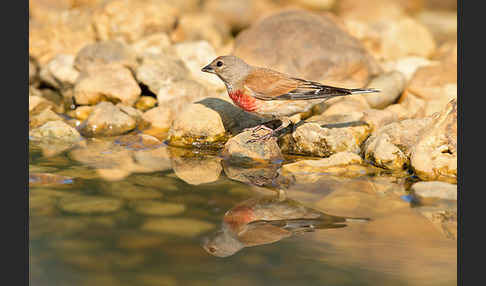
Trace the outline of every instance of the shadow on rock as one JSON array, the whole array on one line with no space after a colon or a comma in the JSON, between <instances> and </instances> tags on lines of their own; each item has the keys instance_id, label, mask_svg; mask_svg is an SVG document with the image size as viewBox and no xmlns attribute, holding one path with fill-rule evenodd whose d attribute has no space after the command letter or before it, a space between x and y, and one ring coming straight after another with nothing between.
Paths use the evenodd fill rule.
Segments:
<instances>
[{"instance_id":1,"label":"shadow on rock","mask_svg":"<svg viewBox=\"0 0 486 286\"><path fill-rule=\"evenodd\" d=\"M236 134L242 131L243 129L259 125L265 121L264 119L244 111L230 103L222 99L216 98L205 98L205 99L195 102L203 105L217 112L220 116L222 120L225 130L233 134Z\"/></svg>"}]
</instances>

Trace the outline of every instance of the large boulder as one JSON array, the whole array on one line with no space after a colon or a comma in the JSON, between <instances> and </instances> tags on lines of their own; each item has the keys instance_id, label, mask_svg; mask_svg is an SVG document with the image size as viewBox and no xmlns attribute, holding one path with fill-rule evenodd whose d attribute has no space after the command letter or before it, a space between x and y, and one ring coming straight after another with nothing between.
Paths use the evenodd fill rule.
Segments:
<instances>
[{"instance_id":1,"label":"large boulder","mask_svg":"<svg viewBox=\"0 0 486 286\"><path fill-rule=\"evenodd\" d=\"M268 67L294 76L329 84L353 87L361 87L367 84L370 77L381 72L381 68L358 40L349 34L338 25L333 18L326 15L318 15L307 11L291 10L274 14L254 23L250 28L241 32L236 38L233 54L253 65Z\"/></svg>"}]
</instances>

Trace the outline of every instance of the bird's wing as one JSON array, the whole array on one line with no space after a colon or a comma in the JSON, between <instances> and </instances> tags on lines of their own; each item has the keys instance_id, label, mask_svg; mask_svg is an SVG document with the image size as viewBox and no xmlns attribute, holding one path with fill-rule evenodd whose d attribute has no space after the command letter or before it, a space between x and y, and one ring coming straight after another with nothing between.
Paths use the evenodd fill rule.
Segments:
<instances>
[{"instance_id":1,"label":"bird's wing","mask_svg":"<svg viewBox=\"0 0 486 286\"><path fill-rule=\"evenodd\" d=\"M269 69L261 68L257 68L250 73L243 82L243 86L252 96L262 100L302 100L322 98L329 98L337 96L342 96L351 94L350 90L342 88L338 88L330 86L326 86L319 83L291 77L281 73Z\"/></svg>"}]
</instances>

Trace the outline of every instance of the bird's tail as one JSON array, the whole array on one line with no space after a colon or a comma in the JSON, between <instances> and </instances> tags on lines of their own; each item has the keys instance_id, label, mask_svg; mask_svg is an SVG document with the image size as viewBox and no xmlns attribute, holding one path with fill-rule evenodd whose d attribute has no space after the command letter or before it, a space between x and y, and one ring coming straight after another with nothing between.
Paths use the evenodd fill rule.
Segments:
<instances>
[{"instance_id":1,"label":"bird's tail","mask_svg":"<svg viewBox=\"0 0 486 286\"><path fill-rule=\"evenodd\" d=\"M359 89L350 89L351 94L359 94L370 93L381 92L380 90L371 88L363 89L357 88Z\"/></svg>"}]
</instances>

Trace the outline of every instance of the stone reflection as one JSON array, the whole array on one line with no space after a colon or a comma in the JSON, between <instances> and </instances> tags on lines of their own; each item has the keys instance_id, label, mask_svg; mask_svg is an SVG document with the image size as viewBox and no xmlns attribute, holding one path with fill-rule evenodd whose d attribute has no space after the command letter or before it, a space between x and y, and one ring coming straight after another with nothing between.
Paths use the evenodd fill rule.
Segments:
<instances>
[{"instance_id":1,"label":"stone reflection","mask_svg":"<svg viewBox=\"0 0 486 286\"><path fill-rule=\"evenodd\" d=\"M221 162L221 158L212 155L202 154L194 150L170 147L169 149L173 171L178 178L191 185L197 185L214 182L218 180L222 169Z\"/></svg>"},{"instance_id":2,"label":"stone reflection","mask_svg":"<svg viewBox=\"0 0 486 286\"><path fill-rule=\"evenodd\" d=\"M244 248L249 247L273 243L296 234L314 231L320 229L340 228L346 226L345 222L354 221L367 222L369 218L349 218L330 215L308 207L294 200L285 197L284 192L279 192L278 196L266 196L256 197L243 201L226 212L223 218L221 228L203 239L203 247L209 254L220 257L227 257L232 255Z\"/></svg>"}]
</instances>

